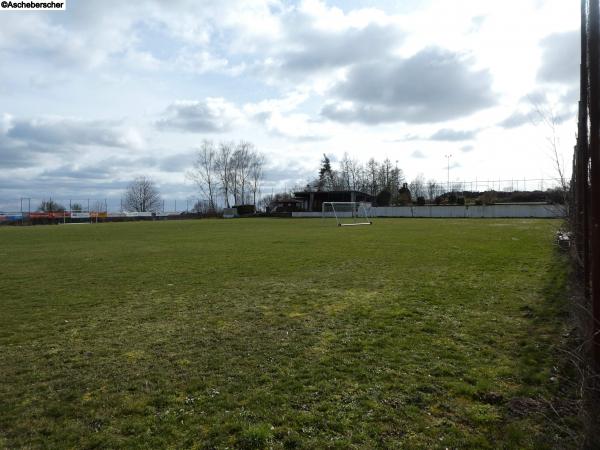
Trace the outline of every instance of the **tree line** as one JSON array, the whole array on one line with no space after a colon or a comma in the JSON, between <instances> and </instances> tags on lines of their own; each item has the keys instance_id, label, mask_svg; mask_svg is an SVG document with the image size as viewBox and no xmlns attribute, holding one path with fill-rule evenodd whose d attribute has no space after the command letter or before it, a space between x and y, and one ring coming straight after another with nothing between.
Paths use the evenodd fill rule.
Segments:
<instances>
[{"instance_id":1,"label":"tree line","mask_svg":"<svg viewBox=\"0 0 600 450\"><path fill-rule=\"evenodd\" d=\"M365 163L351 157L345 152L343 157L339 160L337 170L332 167L330 158L324 154L321 162L321 166L317 177L308 184L305 189L320 191L339 190L337 191L353 190L368 193L377 198L379 204L399 204L404 201L401 190L405 184L414 199L421 197L425 199L433 200L444 191L444 186L433 180L426 181L424 177L420 174L410 182L407 181L401 168L386 157L382 162L371 158Z\"/></svg>"},{"instance_id":2,"label":"tree line","mask_svg":"<svg viewBox=\"0 0 600 450\"><path fill-rule=\"evenodd\" d=\"M256 205L260 197L260 186L264 174L265 158L263 154L257 151L254 145L247 141L223 141L216 143L212 140L204 139L196 153L192 167L185 175L195 183L202 197L193 207L191 212L202 213L214 213L222 206L227 207L245 205ZM160 198L158 190L152 181L146 177L139 177L128 186L124 200L124 206L130 211L156 211L160 205Z\"/></svg>"}]
</instances>

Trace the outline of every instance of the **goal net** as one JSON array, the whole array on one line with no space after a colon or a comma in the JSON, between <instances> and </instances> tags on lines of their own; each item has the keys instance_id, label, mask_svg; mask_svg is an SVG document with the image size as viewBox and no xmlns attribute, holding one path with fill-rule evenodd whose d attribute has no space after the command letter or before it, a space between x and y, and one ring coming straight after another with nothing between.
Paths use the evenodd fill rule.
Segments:
<instances>
[{"instance_id":1,"label":"goal net","mask_svg":"<svg viewBox=\"0 0 600 450\"><path fill-rule=\"evenodd\" d=\"M372 223L369 212L370 210L370 204L361 202L324 202L322 206L322 219L335 219L337 226L346 226L371 225Z\"/></svg>"}]
</instances>

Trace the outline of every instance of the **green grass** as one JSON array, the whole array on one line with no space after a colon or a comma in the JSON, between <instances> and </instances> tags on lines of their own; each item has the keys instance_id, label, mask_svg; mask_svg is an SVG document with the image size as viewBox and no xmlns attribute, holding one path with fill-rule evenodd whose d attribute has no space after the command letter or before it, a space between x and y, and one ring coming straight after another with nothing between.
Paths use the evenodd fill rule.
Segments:
<instances>
[{"instance_id":1,"label":"green grass","mask_svg":"<svg viewBox=\"0 0 600 450\"><path fill-rule=\"evenodd\" d=\"M340 228L310 219L245 219L8 228L0 230L0 446L62 448L297 448L563 448L574 445L571 432L577 433L579 422L569 415L553 416L543 405L565 393L553 378L566 325L566 267L551 242L559 222L538 220L377 220L373 226ZM526 405L515 412L514 403Z\"/></svg>"}]
</instances>

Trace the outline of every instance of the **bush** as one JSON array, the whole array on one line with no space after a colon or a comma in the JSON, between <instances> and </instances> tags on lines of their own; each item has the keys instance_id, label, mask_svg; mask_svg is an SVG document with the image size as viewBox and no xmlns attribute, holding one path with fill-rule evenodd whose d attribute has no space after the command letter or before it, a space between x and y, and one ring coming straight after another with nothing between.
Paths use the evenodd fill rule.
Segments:
<instances>
[{"instance_id":1,"label":"bush","mask_svg":"<svg viewBox=\"0 0 600 450\"><path fill-rule=\"evenodd\" d=\"M495 192L493 191L486 191L476 200L476 204L486 205L490 205L495 203L497 198Z\"/></svg>"},{"instance_id":2,"label":"bush","mask_svg":"<svg viewBox=\"0 0 600 450\"><path fill-rule=\"evenodd\" d=\"M256 211L255 205L249 204L247 205L240 205L236 206L237 211L239 216L255 215Z\"/></svg>"},{"instance_id":3,"label":"bush","mask_svg":"<svg viewBox=\"0 0 600 450\"><path fill-rule=\"evenodd\" d=\"M389 206L390 204L391 199L392 195L390 191L386 190L383 190L377 194L376 201L377 205L380 206Z\"/></svg>"},{"instance_id":4,"label":"bush","mask_svg":"<svg viewBox=\"0 0 600 450\"><path fill-rule=\"evenodd\" d=\"M419 206L424 206L425 204L425 198L422 196L418 196L417 199L416 204Z\"/></svg>"},{"instance_id":5,"label":"bush","mask_svg":"<svg viewBox=\"0 0 600 450\"><path fill-rule=\"evenodd\" d=\"M556 188L554 189L548 189L545 194L546 194L546 201L550 203L557 204L563 204L565 196L561 188Z\"/></svg>"}]
</instances>

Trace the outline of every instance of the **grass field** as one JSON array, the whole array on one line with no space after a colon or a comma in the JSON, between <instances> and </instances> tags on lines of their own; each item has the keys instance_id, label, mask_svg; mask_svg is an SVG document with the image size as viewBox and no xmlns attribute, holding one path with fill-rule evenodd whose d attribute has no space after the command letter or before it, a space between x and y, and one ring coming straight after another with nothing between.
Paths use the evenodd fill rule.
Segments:
<instances>
[{"instance_id":1,"label":"grass field","mask_svg":"<svg viewBox=\"0 0 600 450\"><path fill-rule=\"evenodd\" d=\"M560 351L566 331L566 266L551 241L559 222L544 220L458 220L380 219L373 226L340 228L311 219L244 219L0 228L0 447L95 448L265 448L568 448L580 424L570 413L553 414L549 404L566 393Z\"/></svg>"}]
</instances>

